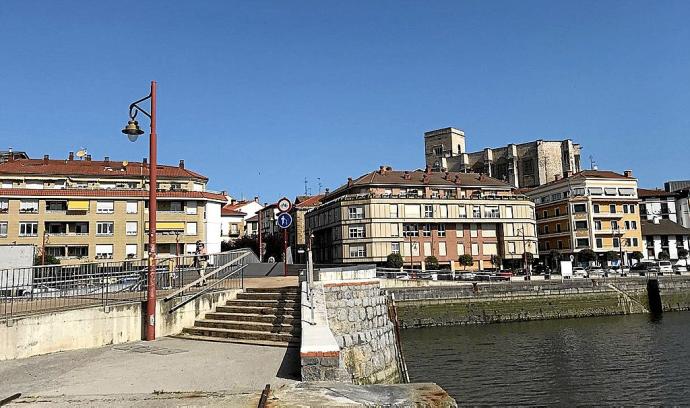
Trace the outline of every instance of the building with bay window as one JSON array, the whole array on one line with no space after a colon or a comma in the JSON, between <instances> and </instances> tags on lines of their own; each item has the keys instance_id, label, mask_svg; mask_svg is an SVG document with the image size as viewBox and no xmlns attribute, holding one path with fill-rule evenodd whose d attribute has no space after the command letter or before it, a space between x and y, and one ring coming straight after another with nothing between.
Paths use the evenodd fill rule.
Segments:
<instances>
[{"instance_id":1,"label":"building with bay window","mask_svg":"<svg viewBox=\"0 0 690 408\"><path fill-rule=\"evenodd\" d=\"M473 270L497 268L496 261L505 266L520 266L525 252L537 255L537 247L533 203L526 197L515 193L511 185L484 175L469 173L417 171L396 171L383 166L378 170L350 180L346 184L322 197L320 205L307 211L305 218L306 235L314 234L313 247L315 263L385 263L389 254L400 253L408 267L425 268L424 259L429 256L437 257L440 266L461 269L457 261L460 255L470 254L474 260Z\"/></svg>"},{"instance_id":2,"label":"building with bay window","mask_svg":"<svg viewBox=\"0 0 690 408\"><path fill-rule=\"evenodd\" d=\"M148 165L145 160L139 163L111 161L107 156L104 161L93 161L89 156L77 161L71 152L67 159L21 159L11 158L0 164L0 244L31 244L36 246L38 254L45 248L45 253L54 256L63 263L70 263L106 259L146 258L148 249ZM207 178L185 168L183 160L178 166L158 165L157 253L162 256L194 252L197 240L206 243L209 252L220 251L221 226L220 211L226 200L225 194L206 191Z\"/></svg>"}]
</instances>

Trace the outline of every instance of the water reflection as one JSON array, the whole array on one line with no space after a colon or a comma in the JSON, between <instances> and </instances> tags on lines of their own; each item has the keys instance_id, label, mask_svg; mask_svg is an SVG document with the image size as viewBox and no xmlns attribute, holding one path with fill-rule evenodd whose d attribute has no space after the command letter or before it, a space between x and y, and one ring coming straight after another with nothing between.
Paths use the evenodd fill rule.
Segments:
<instances>
[{"instance_id":1,"label":"water reflection","mask_svg":"<svg viewBox=\"0 0 690 408\"><path fill-rule=\"evenodd\" d=\"M588 405L622 405L639 404L670 405L687 404L690 399L690 348L686 338L690 330L690 313L667 313L663 318L639 315L471 326L403 330L403 345L412 381L435 381L451 393L461 404Z\"/></svg>"}]
</instances>

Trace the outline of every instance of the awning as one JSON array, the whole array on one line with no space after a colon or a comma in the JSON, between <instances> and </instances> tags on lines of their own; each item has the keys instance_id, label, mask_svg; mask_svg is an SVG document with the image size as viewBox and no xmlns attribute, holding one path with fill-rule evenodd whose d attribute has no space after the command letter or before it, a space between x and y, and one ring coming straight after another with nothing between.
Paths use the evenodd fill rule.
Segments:
<instances>
[{"instance_id":1,"label":"awning","mask_svg":"<svg viewBox=\"0 0 690 408\"><path fill-rule=\"evenodd\" d=\"M88 211L89 209L89 201L68 201L68 204L67 209L70 211Z\"/></svg>"},{"instance_id":2,"label":"awning","mask_svg":"<svg viewBox=\"0 0 690 408\"><path fill-rule=\"evenodd\" d=\"M185 223L183 222L157 222L156 225L156 230L159 231L175 231L177 230L184 231L185 227ZM148 231L149 226L149 222L146 222L145 227Z\"/></svg>"}]
</instances>

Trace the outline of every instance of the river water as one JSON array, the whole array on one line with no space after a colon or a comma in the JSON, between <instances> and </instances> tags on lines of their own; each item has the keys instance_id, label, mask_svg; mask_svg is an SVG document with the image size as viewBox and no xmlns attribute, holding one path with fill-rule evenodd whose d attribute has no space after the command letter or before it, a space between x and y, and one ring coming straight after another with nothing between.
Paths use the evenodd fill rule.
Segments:
<instances>
[{"instance_id":1,"label":"river water","mask_svg":"<svg viewBox=\"0 0 690 408\"><path fill-rule=\"evenodd\" d=\"M411 382L435 382L444 388L462 405L549 405L572 406L622 405L690 405L690 312L665 313L662 318L655 320L648 315L636 315L508 323L485 325L407 329L402 332L403 347Z\"/></svg>"}]
</instances>

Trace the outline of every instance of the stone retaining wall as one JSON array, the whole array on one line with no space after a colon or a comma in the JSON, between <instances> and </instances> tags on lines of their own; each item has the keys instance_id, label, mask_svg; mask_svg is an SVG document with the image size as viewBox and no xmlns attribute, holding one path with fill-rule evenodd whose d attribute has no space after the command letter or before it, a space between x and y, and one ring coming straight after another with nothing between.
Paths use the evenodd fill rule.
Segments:
<instances>
[{"instance_id":1,"label":"stone retaining wall","mask_svg":"<svg viewBox=\"0 0 690 408\"><path fill-rule=\"evenodd\" d=\"M398 352L396 343L394 327L388 316L386 297L382 292L378 280L325 283L323 287L328 314L329 325L341 350L341 360L351 375L354 383L360 384L398 383L401 378L397 360Z\"/></svg>"}]
</instances>

